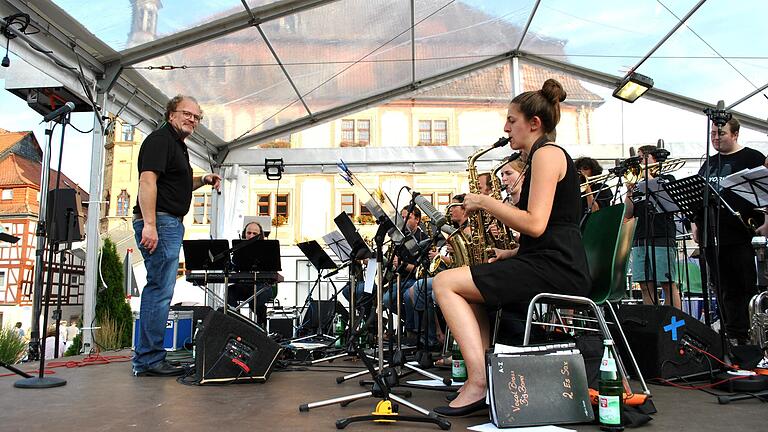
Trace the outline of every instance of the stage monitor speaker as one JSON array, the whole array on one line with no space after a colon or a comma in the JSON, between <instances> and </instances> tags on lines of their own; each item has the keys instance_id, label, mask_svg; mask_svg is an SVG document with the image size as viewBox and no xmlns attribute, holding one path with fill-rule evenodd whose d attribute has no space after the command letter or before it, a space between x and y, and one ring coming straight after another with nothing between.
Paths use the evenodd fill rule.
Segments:
<instances>
[{"instance_id":1,"label":"stage monitor speaker","mask_svg":"<svg viewBox=\"0 0 768 432\"><path fill-rule=\"evenodd\" d=\"M84 215L81 215L81 203L80 196L75 189L53 189L48 192L46 212L47 233L49 241L54 243L73 242L84 240ZM56 202L56 208L54 208L54 199Z\"/></svg>"},{"instance_id":2,"label":"stage monitor speaker","mask_svg":"<svg viewBox=\"0 0 768 432\"><path fill-rule=\"evenodd\" d=\"M705 351L720 359L723 358L722 342L719 335L700 321L678 309L667 306L641 305L622 305L616 313L641 370L645 378L669 378L693 376L720 370L718 362L700 351ZM629 365L628 358L623 356L625 365Z\"/></svg>"},{"instance_id":3,"label":"stage monitor speaker","mask_svg":"<svg viewBox=\"0 0 768 432\"><path fill-rule=\"evenodd\" d=\"M233 382L263 382L267 380L282 350L279 345L271 340L264 331L238 314L224 314L216 310L209 310L196 337L196 356L195 360L196 380L198 384L223 384Z\"/></svg>"}]
</instances>

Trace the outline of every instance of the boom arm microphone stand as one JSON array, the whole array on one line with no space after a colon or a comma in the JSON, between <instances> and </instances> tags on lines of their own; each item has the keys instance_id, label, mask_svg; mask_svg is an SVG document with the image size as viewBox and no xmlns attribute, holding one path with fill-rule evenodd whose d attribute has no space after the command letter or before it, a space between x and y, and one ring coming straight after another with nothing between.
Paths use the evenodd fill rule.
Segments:
<instances>
[{"instance_id":1,"label":"boom arm microphone stand","mask_svg":"<svg viewBox=\"0 0 768 432\"><path fill-rule=\"evenodd\" d=\"M33 360L39 358L40 363L37 377L25 378L14 383L16 388L47 388L64 386L68 381L57 377L44 377L45 367L45 359L46 337L40 338L40 325L39 318L43 301L43 329L47 331L51 286L52 280L53 244L49 250L48 267L48 281L45 292L43 294L43 256L46 245L46 233L47 223L52 223L55 215L51 213L51 221L47 221L47 201L48 195L53 126L45 131L48 136L47 153L43 158L41 170L40 197L38 223L36 231L37 238L33 295L33 307L31 337L29 351L29 358ZM62 110L59 120L62 126L59 158L59 172L57 176L57 187L60 180L60 170L66 127L69 121L69 111ZM54 210L57 206L58 194L55 194L52 205Z\"/></svg>"},{"instance_id":2,"label":"boom arm microphone stand","mask_svg":"<svg viewBox=\"0 0 768 432\"><path fill-rule=\"evenodd\" d=\"M378 358L378 371L359 344L355 344L355 349L359 357L373 377L375 382L373 388L369 391L307 404L302 404L299 408L300 412L308 412L310 409L335 404L347 404L353 401L370 397L381 398L372 414L346 418L337 420L336 425L337 429L342 429L352 422L365 421L385 421L390 422L403 421L424 422L436 424L443 430L448 430L451 425L449 421L436 415L435 413L420 407L391 392L391 387L397 384L397 375L393 369L384 366L383 359L383 292L384 272L382 247L386 233L391 227L392 222L386 217L379 217L379 226L375 238L376 243L377 283L378 287L376 294L377 303L376 307ZM396 406L392 401L406 406L423 415L421 416L412 416L400 415ZM356 339L357 332L350 339Z\"/></svg>"}]
</instances>

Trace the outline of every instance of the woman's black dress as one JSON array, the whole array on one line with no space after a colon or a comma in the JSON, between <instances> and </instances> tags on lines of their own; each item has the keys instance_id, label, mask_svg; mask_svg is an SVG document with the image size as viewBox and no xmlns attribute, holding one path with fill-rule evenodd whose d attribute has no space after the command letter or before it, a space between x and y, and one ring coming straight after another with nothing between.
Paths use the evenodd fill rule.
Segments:
<instances>
[{"instance_id":1,"label":"woman's black dress","mask_svg":"<svg viewBox=\"0 0 768 432\"><path fill-rule=\"evenodd\" d=\"M564 149L542 138L534 144L529 161L531 161L536 150L543 146L552 145L561 149L567 161L567 170L565 176L557 184L549 221L543 234L537 239L524 234L520 237L520 249L515 257L500 261L472 266L470 270L474 282L485 299L486 304L504 306L522 302L527 303L537 294L544 292L585 296L590 292L591 282L585 253L579 229L580 212L580 191L579 178L572 159ZM529 162L528 169L522 187L521 196L518 206L522 211L528 208L532 168Z\"/></svg>"}]
</instances>

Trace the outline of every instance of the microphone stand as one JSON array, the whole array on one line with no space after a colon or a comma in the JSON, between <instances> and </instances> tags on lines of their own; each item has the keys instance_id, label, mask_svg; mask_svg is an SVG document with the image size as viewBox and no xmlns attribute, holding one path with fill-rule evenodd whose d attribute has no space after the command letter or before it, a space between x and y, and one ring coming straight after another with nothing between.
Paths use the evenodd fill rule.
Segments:
<instances>
[{"instance_id":1,"label":"microphone stand","mask_svg":"<svg viewBox=\"0 0 768 432\"><path fill-rule=\"evenodd\" d=\"M46 230L48 222L52 223L51 235L55 229L54 217L58 202L58 194L54 195L52 204L51 221L48 220L47 207L53 127L44 131L48 136L47 151L43 159L41 169L40 196L38 223L36 231L37 236L34 283L33 290L33 307L31 337L29 348L29 356L30 360L40 359L38 376L19 380L14 383L14 387L21 388L52 388L66 385L67 381L61 378L45 376L45 366L46 336L40 337L40 324L39 320L41 309L43 309L43 328L47 333L48 318L52 280L53 244L51 244L48 256L48 277L45 293L43 293L43 256L46 246ZM65 136L66 126L69 122L69 113L67 112L59 119L62 126L61 135L59 161L59 171L57 175L57 188L60 181L60 168Z\"/></svg>"},{"instance_id":2,"label":"microphone stand","mask_svg":"<svg viewBox=\"0 0 768 432\"><path fill-rule=\"evenodd\" d=\"M709 201L709 187L705 187L703 193L703 226L699 241L700 251L700 264L702 276L702 295L704 302L705 323L711 327L710 307L709 274L709 265L707 261L709 245L708 244L710 232L709 225L710 214ZM718 109L714 110L708 108L704 110L707 117L707 127L706 154L704 167L705 179L709 186L711 174L710 151L711 123L715 124L717 128L718 140L723 127L730 117L721 107L722 103L718 102ZM725 327L726 319L723 305L721 301L720 285L719 254L718 239L713 237L714 252L713 257L715 268L715 293L718 303L718 310L721 320L720 333L725 363L730 363L729 359L730 347ZM716 217L716 225L719 218L719 209L720 203L718 203L718 214L711 217Z\"/></svg>"}]
</instances>

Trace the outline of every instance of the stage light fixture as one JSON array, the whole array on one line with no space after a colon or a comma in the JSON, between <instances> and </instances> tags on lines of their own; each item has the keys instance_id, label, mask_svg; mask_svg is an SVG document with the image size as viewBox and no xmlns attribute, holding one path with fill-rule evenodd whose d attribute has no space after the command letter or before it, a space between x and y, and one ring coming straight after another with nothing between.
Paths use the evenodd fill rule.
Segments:
<instances>
[{"instance_id":1,"label":"stage light fixture","mask_svg":"<svg viewBox=\"0 0 768 432\"><path fill-rule=\"evenodd\" d=\"M265 158L265 160L263 172L265 173L268 180L280 180L284 171L284 162L282 158L274 159Z\"/></svg>"},{"instance_id":2,"label":"stage light fixture","mask_svg":"<svg viewBox=\"0 0 768 432\"><path fill-rule=\"evenodd\" d=\"M626 102L633 103L653 86L653 81L651 78L644 75L633 72L624 78L619 86L613 91L613 96Z\"/></svg>"}]
</instances>

